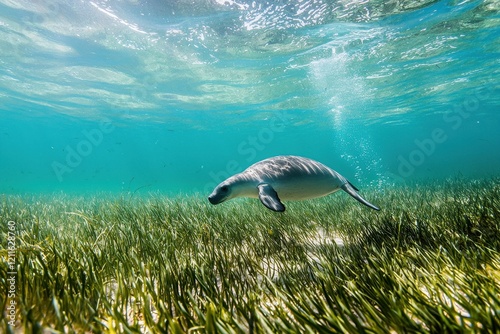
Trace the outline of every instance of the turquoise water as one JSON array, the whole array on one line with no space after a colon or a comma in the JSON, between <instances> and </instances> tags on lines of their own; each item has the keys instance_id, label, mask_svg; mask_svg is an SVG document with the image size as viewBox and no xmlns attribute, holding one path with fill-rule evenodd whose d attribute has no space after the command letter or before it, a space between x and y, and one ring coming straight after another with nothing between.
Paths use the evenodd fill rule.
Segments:
<instances>
[{"instance_id":1,"label":"turquoise water","mask_svg":"<svg viewBox=\"0 0 500 334\"><path fill-rule=\"evenodd\" d=\"M9 194L48 192L117 192L208 193L217 182L259 160L279 154L301 155L323 162L348 178L360 188L459 177L486 178L500 175L500 1L486 1L221 1L56 0L48 1L0 0L0 192Z\"/></svg>"}]
</instances>

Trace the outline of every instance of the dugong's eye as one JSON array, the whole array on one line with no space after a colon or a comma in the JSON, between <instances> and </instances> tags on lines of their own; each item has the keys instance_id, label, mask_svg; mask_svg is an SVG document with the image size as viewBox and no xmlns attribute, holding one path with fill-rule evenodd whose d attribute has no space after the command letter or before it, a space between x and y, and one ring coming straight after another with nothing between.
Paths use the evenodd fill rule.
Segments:
<instances>
[{"instance_id":1,"label":"dugong's eye","mask_svg":"<svg viewBox=\"0 0 500 334\"><path fill-rule=\"evenodd\" d=\"M221 191L223 192L227 192L228 190L228 186L225 185L221 187Z\"/></svg>"}]
</instances>

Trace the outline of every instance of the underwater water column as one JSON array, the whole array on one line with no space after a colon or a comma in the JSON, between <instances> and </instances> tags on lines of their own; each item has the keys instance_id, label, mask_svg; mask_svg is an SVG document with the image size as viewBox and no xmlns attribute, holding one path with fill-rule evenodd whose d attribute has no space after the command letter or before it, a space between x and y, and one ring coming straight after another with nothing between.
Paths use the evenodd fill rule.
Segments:
<instances>
[{"instance_id":1,"label":"underwater water column","mask_svg":"<svg viewBox=\"0 0 500 334\"><path fill-rule=\"evenodd\" d=\"M381 156L374 149L368 122L370 115L369 103L363 78L355 73L350 66L350 55L346 52L336 53L334 48L330 57L311 62L310 66L312 79L316 88L321 91L325 109L323 117L330 126L333 145L336 149L339 158L349 166L353 172L356 182L369 183L374 186L379 186L390 178L385 174Z\"/></svg>"}]
</instances>

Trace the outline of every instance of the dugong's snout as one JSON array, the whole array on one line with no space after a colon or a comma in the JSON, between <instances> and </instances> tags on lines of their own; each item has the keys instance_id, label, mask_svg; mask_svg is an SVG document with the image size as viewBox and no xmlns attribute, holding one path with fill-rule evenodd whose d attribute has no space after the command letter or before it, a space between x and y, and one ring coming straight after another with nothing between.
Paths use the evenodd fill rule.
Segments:
<instances>
[{"instance_id":1,"label":"dugong's snout","mask_svg":"<svg viewBox=\"0 0 500 334\"><path fill-rule=\"evenodd\" d=\"M209 202L214 205L219 204L220 202L212 193L208 198Z\"/></svg>"},{"instance_id":2,"label":"dugong's snout","mask_svg":"<svg viewBox=\"0 0 500 334\"><path fill-rule=\"evenodd\" d=\"M219 204L223 202L229 198L230 191L228 186L224 183L218 185L209 196L208 199L210 203L214 205Z\"/></svg>"},{"instance_id":3,"label":"dugong's snout","mask_svg":"<svg viewBox=\"0 0 500 334\"><path fill-rule=\"evenodd\" d=\"M219 195L217 194L211 194L208 198L209 202L214 205L215 205L219 204L223 202L228 198Z\"/></svg>"},{"instance_id":4,"label":"dugong's snout","mask_svg":"<svg viewBox=\"0 0 500 334\"><path fill-rule=\"evenodd\" d=\"M216 189L208 196L208 199L211 204L215 205L219 204L223 202L227 199L227 197Z\"/></svg>"}]
</instances>

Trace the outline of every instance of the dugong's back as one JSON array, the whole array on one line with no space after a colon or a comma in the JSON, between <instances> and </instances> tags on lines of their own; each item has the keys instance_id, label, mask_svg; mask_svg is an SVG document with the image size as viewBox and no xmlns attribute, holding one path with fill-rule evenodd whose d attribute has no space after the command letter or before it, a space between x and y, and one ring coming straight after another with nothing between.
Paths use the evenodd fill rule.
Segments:
<instances>
[{"instance_id":1,"label":"dugong's back","mask_svg":"<svg viewBox=\"0 0 500 334\"><path fill-rule=\"evenodd\" d=\"M296 156L277 156L272 158L266 159L249 166L246 171L259 173L263 177L274 179L284 177L301 177L309 175L331 175L332 170L326 166L314 160Z\"/></svg>"}]
</instances>

